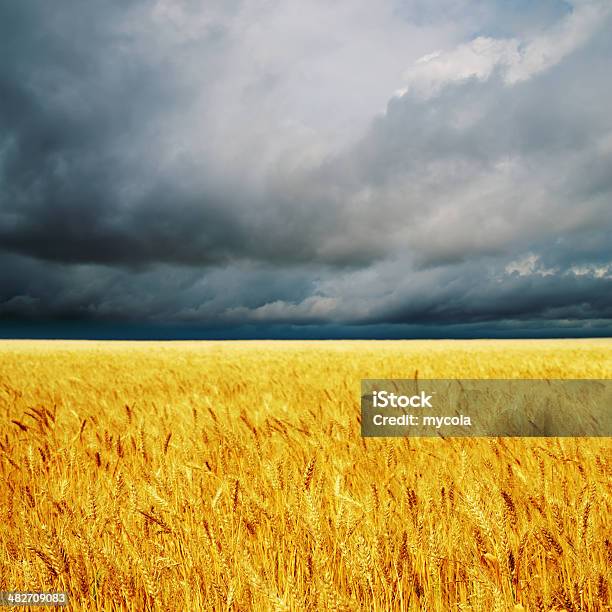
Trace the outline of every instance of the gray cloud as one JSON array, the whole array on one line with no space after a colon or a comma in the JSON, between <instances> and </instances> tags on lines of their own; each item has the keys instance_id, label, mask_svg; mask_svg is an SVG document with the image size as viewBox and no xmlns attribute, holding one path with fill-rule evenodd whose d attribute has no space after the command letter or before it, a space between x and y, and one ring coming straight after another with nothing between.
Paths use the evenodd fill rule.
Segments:
<instances>
[{"instance_id":1,"label":"gray cloud","mask_svg":"<svg viewBox=\"0 0 612 612\"><path fill-rule=\"evenodd\" d=\"M0 7L0 320L123 322L217 326L376 326L535 323L543 330L572 321L578 326L606 326L611 319L612 231L612 87L607 76L612 55L611 12L604 1L582 0L571 6L552 0L532 10L518 2L513 13L507 3L415 2L312 4L296 13L297 4L211 3L206 7L184 0L113 2L98 6L66 1L54 4L26 0ZM335 19L336 28L321 31L320 19Z\"/></svg>"}]
</instances>

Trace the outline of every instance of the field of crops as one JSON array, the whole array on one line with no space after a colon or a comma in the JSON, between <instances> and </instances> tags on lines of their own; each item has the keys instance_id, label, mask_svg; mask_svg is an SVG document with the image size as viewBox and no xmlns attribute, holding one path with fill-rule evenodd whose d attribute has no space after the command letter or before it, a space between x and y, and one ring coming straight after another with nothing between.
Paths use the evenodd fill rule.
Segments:
<instances>
[{"instance_id":1,"label":"field of crops","mask_svg":"<svg viewBox=\"0 0 612 612\"><path fill-rule=\"evenodd\" d=\"M76 610L523 610L609 610L612 587L612 446L609 439L361 439L358 420L361 378L611 378L612 341L608 340L529 341L136 343L0 341L0 590L67 591Z\"/></svg>"}]
</instances>

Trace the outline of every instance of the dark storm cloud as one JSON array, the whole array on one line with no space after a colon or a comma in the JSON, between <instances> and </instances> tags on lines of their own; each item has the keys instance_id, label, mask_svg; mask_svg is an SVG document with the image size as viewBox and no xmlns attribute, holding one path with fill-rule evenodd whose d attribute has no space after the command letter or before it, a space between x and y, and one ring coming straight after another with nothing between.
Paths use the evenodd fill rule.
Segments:
<instances>
[{"instance_id":1,"label":"dark storm cloud","mask_svg":"<svg viewBox=\"0 0 612 612\"><path fill-rule=\"evenodd\" d=\"M500 286L496 286L487 279L477 278L477 282L461 291L442 292L442 295L432 295L409 306L402 305L383 318L384 322L407 323L426 323L451 324L457 321L468 321L474 323L493 322L503 320L549 320L570 319L576 321L612 318L612 304L610 298L612 290L612 279L597 279L572 275L561 277L551 275L550 277L536 278L512 277Z\"/></svg>"},{"instance_id":2,"label":"dark storm cloud","mask_svg":"<svg viewBox=\"0 0 612 612\"><path fill-rule=\"evenodd\" d=\"M3 272L3 283L0 287L0 318L15 320L22 319L37 321L52 319L66 320L121 321L152 323L177 322L181 323L202 322L213 324L238 302L247 308L254 309L274 300L306 299L313 288L311 271L279 270L273 266L254 264L236 264L226 268L215 268L204 273L191 267L177 268L168 264L153 265L136 273L132 270L96 265L67 266L54 262L42 262L19 256L9 256L4 259L7 265Z\"/></svg>"},{"instance_id":3,"label":"dark storm cloud","mask_svg":"<svg viewBox=\"0 0 612 612\"><path fill-rule=\"evenodd\" d=\"M255 189L246 183L240 167L225 169L221 175L210 166L215 149L203 153L198 150L208 133L191 134L191 141L180 143L180 156L169 157L175 135L165 130L188 129L183 114L195 113L190 105L199 92L180 71L180 53L197 57L198 66L207 71L207 58L223 52L222 35L214 27L191 46L167 43L160 56L148 57L157 43L146 30L125 32L121 20L126 15L146 19L147 2L133 2L127 7L64 3L53 7L47 3L25 2L1 7L0 21L11 33L2 38L0 76L1 158L0 243L4 250L51 261L136 266L159 262L192 265L210 265L240 258L283 262L319 260L351 265L371 256L347 245L341 251L319 247L339 229L332 203L321 200L294 206L293 197L305 199L303 180L290 187L292 193ZM212 67L198 87L213 87L215 75Z\"/></svg>"},{"instance_id":4,"label":"dark storm cloud","mask_svg":"<svg viewBox=\"0 0 612 612\"><path fill-rule=\"evenodd\" d=\"M563 329L606 329L612 317L612 204L612 86L609 80L611 11L603 1L585 0L568 7L552 0L530 12L522 3L392 2L373 9L371 2L340 3L332 8L301 5L302 17L285 4L267 8L248 2L212 2L205 7L183 0L89 3L24 1L0 6L0 319L13 326L18 321L69 321L188 325L227 329L249 325L282 336L295 326L333 336L341 329L413 330L415 325L468 329ZM445 50L406 59L405 89L378 114L364 103L381 78L389 41L404 41L408 30L414 39L447 41ZM325 10L337 11L336 39L312 35ZM457 14L456 30L448 34L447 10ZM360 47L349 47L362 33L372 34Z\"/></svg>"}]
</instances>

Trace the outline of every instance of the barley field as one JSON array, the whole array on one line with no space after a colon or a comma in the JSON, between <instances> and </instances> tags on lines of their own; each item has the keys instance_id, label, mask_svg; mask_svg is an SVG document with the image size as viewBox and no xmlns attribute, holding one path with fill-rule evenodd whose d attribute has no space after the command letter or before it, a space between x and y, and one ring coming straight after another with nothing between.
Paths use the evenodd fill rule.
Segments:
<instances>
[{"instance_id":1,"label":"barley field","mask_svg":"<svg viewBox=\"0 0 612 612\"><path fill-rule=\"evenodd\" d=\"M545 341L110 342L0 341L0 590L68 591L72 610L476 610L609 610L612 587L612 448L609 439L361 439L358 419L361 378L611 378L612 340L561 340Z\"/></svg>"}]
</instances>

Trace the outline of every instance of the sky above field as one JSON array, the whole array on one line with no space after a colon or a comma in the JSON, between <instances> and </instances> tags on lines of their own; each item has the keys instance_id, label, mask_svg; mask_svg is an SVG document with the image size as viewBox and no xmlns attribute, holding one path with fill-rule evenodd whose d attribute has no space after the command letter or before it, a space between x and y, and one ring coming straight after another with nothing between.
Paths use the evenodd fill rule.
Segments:
<instances>
[{"instance_id":1,"label":"sky above field","mask_svg":"<svg viewBox=\"0 0 612 612\"><path fill-rule=\"evenodd\" d=\"M612 3L607 0L377 0L165 0L53 1L22 0L0 3L0 336L261 337L595 336L612 334Z\"/></svg>"}]
</instances>

